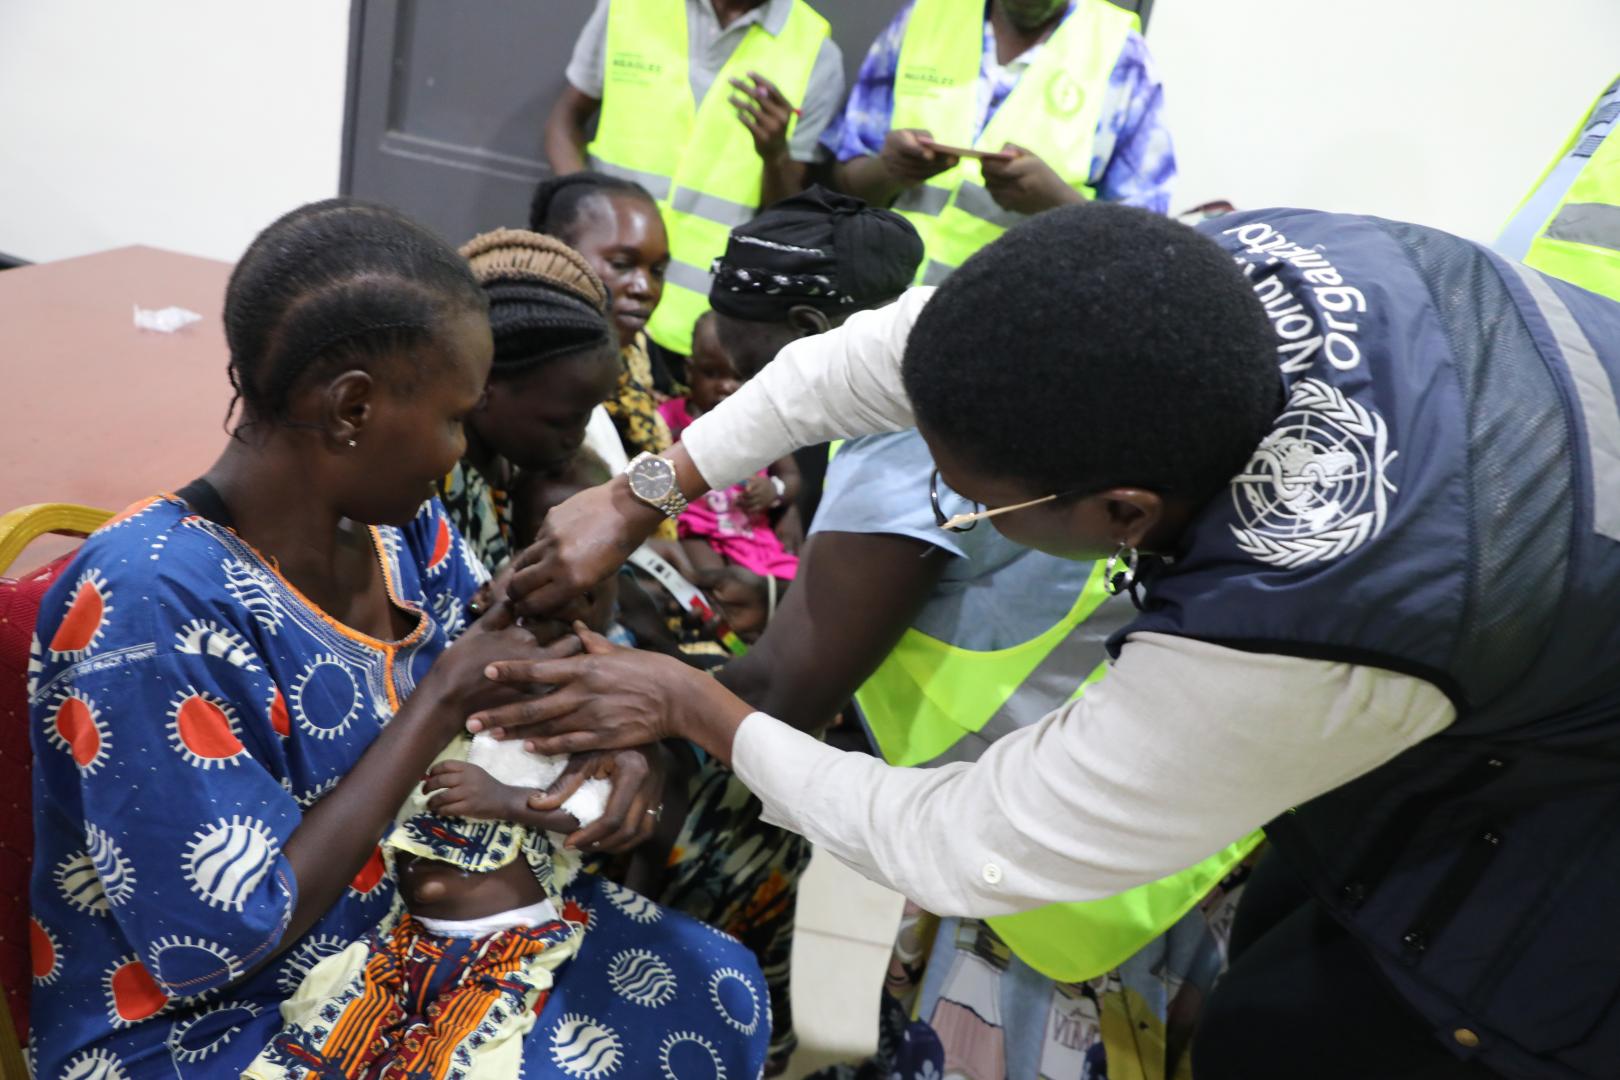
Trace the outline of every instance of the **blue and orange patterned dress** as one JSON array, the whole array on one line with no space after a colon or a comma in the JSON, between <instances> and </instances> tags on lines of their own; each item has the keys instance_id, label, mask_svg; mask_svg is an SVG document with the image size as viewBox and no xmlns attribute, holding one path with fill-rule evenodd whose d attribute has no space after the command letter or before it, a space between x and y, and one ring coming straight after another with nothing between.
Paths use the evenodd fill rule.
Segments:
<instances>
[{"instance_id":1,"label":"blue and orange patterned dress","mask_svg":"<svg viewBox=\"0 0 1620 1080\"><path fill-rule=\"evenodd\" d=\"M406 527L371 530L392 600L417 617L413 631L400 642L384 642L346 628L313 606L232 531L199 516L175 497L142 502L92 537L43 602L34 647L30 684L37 847L32 887L34 968L32 1051L35 1077L107 1080L236 1076L280 1029L280 1004L318 962L371 931L394 906L394 882L380 851L360 870L341 899L300 940L278 952L298 887L282 848L303 814L348 772L465 623L466 604L485 575L435 499ZM588 927L579 954L564 967L523 1047L523 1077L755 1077L763 1060L770 1025L757 963L736 941L582 873L564 891ZM649 970L660 993L644 993Z\"/></svg>"}]
</instances>

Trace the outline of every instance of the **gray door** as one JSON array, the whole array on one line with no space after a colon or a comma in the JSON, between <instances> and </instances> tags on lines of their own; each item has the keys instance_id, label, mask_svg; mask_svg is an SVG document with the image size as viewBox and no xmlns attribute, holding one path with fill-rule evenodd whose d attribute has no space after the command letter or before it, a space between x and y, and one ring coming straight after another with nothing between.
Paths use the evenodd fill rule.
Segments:
<instances>
[{"instance_id":1,"label":"gray door","mask_svg":"<svg viewBox=\"0 0 1620 1080\"><path fill-rule=\"evenodd\" d=\"M473 5L441 0L352 0L349 85L342 192L396 206L434 227L455 244L494 226L524 226L532 188L549 172L542 149L544 120L561 88L574 41L593 6L593 0L481 0ZM872 41L900 6L899 0L813 0L814 5L832 24L851 78ZM1153 0L1137 0L1121 6L1147 8Z\"/></svg>"}]
</instances>

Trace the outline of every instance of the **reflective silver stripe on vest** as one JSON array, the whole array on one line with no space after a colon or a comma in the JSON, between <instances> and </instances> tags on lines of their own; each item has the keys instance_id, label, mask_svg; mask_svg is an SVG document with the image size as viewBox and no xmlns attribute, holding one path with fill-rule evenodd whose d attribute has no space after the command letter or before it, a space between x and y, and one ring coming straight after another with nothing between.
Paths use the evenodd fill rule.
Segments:
<instances>
[{"instance_id":1,"label":"reflective silver stripe on vest","mask_svg":"<svg viewBox=\"0 0 1620 1080\"><path fill-rule=\"evenodd\" d=\"M670 204L675 211L690 214L724 226L728 229L747 223L755 216L756 208L684 187L677 187Z\"/></svg>"},{"instance_id":2,"label":"reflective silver stripe on vest","mask_svg":"<svg viewBox=\"0 0 1620 1080\"><path fill-rule=\"evenodd\" d=\"M951 193L950 189L923 184L908 189L900 194L892 205L893 210L932 216L936 216L942 212L949 201Z\"/></svg>"},{"instance_id":3,"label":"reflective silver stripe on vest","mask_svg":"<svg viewBox=\"0 0 1620 1080\"><path fill-rule=\"evenodd\" d=\"M1097 666L1108 658L1106 643L1110 636L1136 617L1135 609L1128 597L1116 596L1106 600L1052 650L978 732L968 734L938 756L924 763L924 767L933 767L956 761L977 760L993 742L1011 733L1034 724L1069 700L1079 686Z\"/></svg>"},{"instance_id":4,"label":"reflective silver stripe on vest","mask_svg":"<svg viewBox=\"0 0 1620 1080\"><path fill-rule=\"evenodd\" d=\"M701 294L706 298L708 296L713 276L703 270L691 264L672 259L668 264L665 277L666 283L676 285Z\"/></svg>"},{"instance_id":5,"label":"reflective silver stripe on vest","mask_svg":"<svg viewBox=\"0 0 1620 1080\"><path fill-rule=\"evenodd\" d=\"M930 259L927 264L922 279L922 284L932 286L941 284L953 273L956 268L942 262Z\"/></svg>"},{"instance_id":6,"label":"reflective silver stripe on vest","mask_svg":"<svg viewBox=\"0 0 1620 1080\"><path fill-rule=\"evenodd\" d=\"M1594 532L1611 539L1620 540L1620 413L1610 378L1580 325L1543 275L1519 263L1511 263L1529 292L1556 339L1572 378L1585 422L1587 445L1592 471Z\"/></svg>"},{"instance_id":7,"label":"reflective silver stripe on vest","mask_svg":"<svg viewBox=\"0 0 1620 1080\"><path fill-rule=\"evenodd\" d=\"M964 182L959 188L955 205L956 209L1004 229L1011 228L1025 219L1026 215L1006 209L999 205L984 186Z\"/></svg>"},{"instance_id":8,"label":"reflective silver stripe on vest","mask_svg":"<svg viewBox=\"0 0 1620 1080\"><path fill-rule=\"evenodd\" d=\"M1547 229L1545 235L1549 238L1580 243L1620 251L1620 206L1597 203L1567 204L1561 209Z\"/></svg>"},{"instance_id":9,"label":"reflective silver stripe on vest","mask_svg":"<svg viewBox=\"0 0 1620 1080\"><path fill-rule=\"evenodd\" d=\"M592 155L589 159L591 169L613 176L638 183L650 193L655 200L663 200L667 197L671 183L670 178L659 174L641 171L607 162Z\"/></svg>"}]
</instances>

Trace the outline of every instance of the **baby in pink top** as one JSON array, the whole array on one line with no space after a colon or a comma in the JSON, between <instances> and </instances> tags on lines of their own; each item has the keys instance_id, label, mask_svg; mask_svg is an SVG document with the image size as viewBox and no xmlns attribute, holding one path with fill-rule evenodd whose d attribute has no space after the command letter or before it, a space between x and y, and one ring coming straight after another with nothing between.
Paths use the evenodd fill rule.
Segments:
<instances>
[{"instance_id":1,"label":"baby in pink top","mask_svg":"<svg viewBox=\"0 0 1620 1080\"><path fill-rule=\"evenodd\" d=\"M745 481L723 490L712 491L693 503L678 519L677 527L695 566L701 569L733 564L764 577L791 580L796 574L798 557L785 549L773 526L772 511L792 504L797 494L798 470L789 456ZM712 313L705 313L694 326L692 354L688 363L689 397L667 400L658 407L676 441L696 418L736 391L743 382L732 359L721 346L715 331Z\"/></svg>"}]
</instances>

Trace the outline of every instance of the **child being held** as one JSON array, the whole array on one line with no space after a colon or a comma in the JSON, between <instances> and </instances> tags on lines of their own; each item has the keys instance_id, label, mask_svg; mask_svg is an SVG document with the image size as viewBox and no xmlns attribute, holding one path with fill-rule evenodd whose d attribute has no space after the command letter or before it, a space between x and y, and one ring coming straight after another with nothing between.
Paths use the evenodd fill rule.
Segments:
<instances>
[{"instance_id":1,"label":"child being held","mask_svg":"<svg viewBox=\"0 0 1620 1080\"><path fill-rule=\"evenodd\" d=\"M678 530L698 571L732 565L784 584L796 575L798 557L786 549L773 524L771 511L791 506L797 495L799 472L791 457L786 457L742 483L706 495L691 504L678 520ZM668 400L658 407L677 442L690 423L740 388L743 382L732 359L719 342L712 312L707 312L694 325L692 354L688 363L689 397Z\"/></svg>"},{"instance_id":2,"label":"child being held","mask_svg":"<svg viewBox=\"0 0 1620 1080\"><path fill-rule=\"evenodd\" d=\"M400 892L394 908L370 935L313 961L295 992L282 1005L284 1027L243 1075L254 1080L279 1080L301 1076L430 1078L521 1075L524 1038L544 1005L558 969L577 953L590 919L564 892L581 871L581 855L563 845L563 837L601 817L612 787L608 780L591 774L556 812L531 809L530 798L559 780L569 759L530 754L519 740L500 742L482 734L453 740L397 814L379 858L392 863Z\"/></svg>"},{"instance_id":3,"label":"child being held","mask_svg":"<svg viewBox=\"0 0 1620 1080\"><path fill-rule=\"evenodd\" d=\"M599 632L614 644L679 656L678 640L664 617L663 609L647 594L647 589L629 565L615 575L601 582L586 594L591 609L584 622L593 627L607 627ZM514 533L524 545L532 543L550 510L576 494L609 481L614 473L588 448L581 447L565 465L549 472L531 471L522 473L512 492ZM684 561L676 571L695 578L696 571Z\"/></svg>"},{"instance_id":4,"label":"child being held","mask_svg":"<svg viewBox=\"0 0 1620 1080\"><path fill-rule=\"evenodd\" d=\"M679 642L636 572L629 567L597 584L587 595L590 606L584 622L615 644L658 652L684 659ZM602 872L637 892L655 894L686 812L685 780L694 762L688 752L666 753L663 811L652 834L635 848L605 863ZM612 473L592 451L583 447L563 466L550 472L533 471L522 474L513 491L514 533L524 545L533 541L550 510L580 492L610 481ZM589 797L587 788L583 788L571 798ZM563 809L576 810L571 801L563 803ZM529 785L545 789L551 781Z\"/></svg>"}]
</instances>

